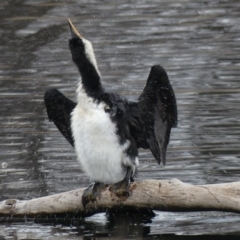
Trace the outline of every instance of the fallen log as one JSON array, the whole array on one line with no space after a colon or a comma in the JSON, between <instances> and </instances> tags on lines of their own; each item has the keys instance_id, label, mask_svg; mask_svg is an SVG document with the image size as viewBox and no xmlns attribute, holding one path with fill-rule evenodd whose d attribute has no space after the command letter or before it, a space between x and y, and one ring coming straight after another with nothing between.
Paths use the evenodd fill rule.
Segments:
<instances>
[{"instance_id":1,"label":"fallen log","mask_svg":"<svg viewBox=\"0 0 240 240\"><path fill-rule=\"evenodd\" d=\"M142 210L147 209L167 211L191 211L196 210L200 211L209 210L218 210L225 211L240 212L240 182L235 182L222 184L202 185L195 186L190 184L184 183L177 179L170 180L145 180L132 183L130 187L130 196L118 198L116 195L109 191L108 187L102 190L96 201L87 205L86 209L84 209L81 200L82 195L85 189L79 189L53 195L27 200L22 200L10 199L0 202L0 217L16 216L35 217L43 215L62 214L66 213L71 214L75 214L88 215L119 208L123 209L137 209Z\"/></svg>"}]
</instances>

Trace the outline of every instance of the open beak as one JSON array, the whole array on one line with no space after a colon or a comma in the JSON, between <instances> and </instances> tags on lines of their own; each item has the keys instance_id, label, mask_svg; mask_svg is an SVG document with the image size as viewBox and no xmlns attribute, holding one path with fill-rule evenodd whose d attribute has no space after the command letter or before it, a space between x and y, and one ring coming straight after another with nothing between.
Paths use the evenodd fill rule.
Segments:
<instances>
[{"instance_id":1,"label":"open beak","mask_svg":"<svg viewBox=\"0 0 240 240\"><path fill-rule=\"evenodd\" d=\"M68 17L68 21L71 32L72 38L83 38L83 36L81 36L81 35L77 30L69 18Z\"/></svg>"}]
</instances>

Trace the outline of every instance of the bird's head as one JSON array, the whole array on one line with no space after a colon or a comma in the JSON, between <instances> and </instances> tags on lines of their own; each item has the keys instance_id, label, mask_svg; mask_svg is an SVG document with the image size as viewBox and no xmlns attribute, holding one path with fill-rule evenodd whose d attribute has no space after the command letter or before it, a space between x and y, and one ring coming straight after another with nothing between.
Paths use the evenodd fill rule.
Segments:
<instances>
[{"instance_id":1,"label":"bird's head","mask_svg":"<svg viewBox=\"0 0 240 240\"><path fill-rule=\"evenodd\" d=\"M87 63L88 63L92 64L95 69L98 73L100 75L97 65L96 59L95 57L93 48L91 42L84 38L77 30L69 18L68 21L71 33L71 39L69 39L69 47L71 51L72 57L73 62L79 67L84 66L85 68L86 64Z\"/></svg>"}]
</instances>

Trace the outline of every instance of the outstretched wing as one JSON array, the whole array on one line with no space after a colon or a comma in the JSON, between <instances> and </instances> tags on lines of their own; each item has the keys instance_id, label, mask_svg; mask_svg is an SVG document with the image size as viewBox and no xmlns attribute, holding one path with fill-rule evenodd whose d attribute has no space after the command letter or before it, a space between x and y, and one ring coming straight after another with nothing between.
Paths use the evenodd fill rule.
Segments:
<instances>
[{"instance_id":1,"label":"outstretched wing","mask_svg":"<svg viewBox=\"0 0 240 240\"><path fill-rule=\"evenodd\" d=\"M161 66L157 65L152 67L145 87L142 93L139 98L138 107L140 119L138 127L139 138L141 142L137 141L138 147L144 147L144 145L150 147L151 151L153 155L156 159L159 165L162 161L165 166L166 158L166 152L168 143L170 138L171 128L177 126L177 107L175 95L171 85L168 78L166 71Z\"/></svg>"},{"instance_id":2,"label":"outstretched wing","mask_svg":"<svg viewBox=\"0 0 240 240\"><path fill-rule=\"evenodd\" d=\"M51 122L52 120L59 130L72 146L74 146L74 141L72 136L71 127L71 113L77 104L66 97L60 92L56 89L50 89L46 91L44 96L44 100L47 110L48 117Z\"/></svg>"}]
</instances>

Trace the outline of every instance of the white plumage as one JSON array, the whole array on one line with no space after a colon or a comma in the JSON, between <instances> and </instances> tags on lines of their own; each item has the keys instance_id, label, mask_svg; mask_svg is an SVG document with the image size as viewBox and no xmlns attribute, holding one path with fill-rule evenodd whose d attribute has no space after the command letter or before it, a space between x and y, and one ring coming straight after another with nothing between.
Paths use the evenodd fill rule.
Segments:
<instances>
[{"instance_id":1,"label":"white plumage","mask_svg":"<svg viewBox=\"0 0 240 240\"><path fill-rule=\"evenodd\" d=\"M100 76L101 76L100 71L99 71L97 63L94 52L91 42L86 39L82 38L82 43L83 41L86 56L88 59L92 64L99 75Z\"/></svg>"},{"instance_id":2,"label":"white plumage","mask_svg":"<svg viewBox=\"0 0 240 240\"><path fill-rule=\"evenodd\" d=\"M75 144L75 148L78 159L81 164L82 168L92 180L111 184L123 180L126 174L126 166L131 166L134 174L135 169L138 164L138 158L135 159L135 164L133 164L131 160L124 151L129 147L129 143L128 139L123 145L120 144L116 133L116 129L115 125L111 120L108 113L103 110L107 106L103 103L95 103L85 92L80 82L80 84L77 90L78 104L72 113L71 124Z\"/></svg>"},{"instance_id":3,"label":"white plumage","mask_svg":"<svg viewBox=\"0 0 240 240\"><path fill-rule=\"evenodd\" d=\"M116 133L116 128L115 124L111 119L109 115L105 110L108 106L104 103L94 101L92 97L88 96L83 86L82 82L81 80L76 92L77 94L77 101L78 103L71 115L71 127L75 144L75 148L78 159L81 164L82 168L87 174L91 180L109 184L118 182L124 179L127 171L126 167L131 166L133 176L138 165L140 165L136 156L134 164L126 153L126 151L130 144L129 139L123 144L121 144ZM82 38L82 43L83 41L85 55L100 76L92 45L88 40Z\"/></svg>"},{"instance_id":4,"label":"white plumage","mask_svg":"<svg viewBox=\"0 0 240 240\"><path fill-rule=\"evenodd\" d=\"M148 77L146 85L137 102L130 101L116 94L106 92L101 84L101 78L97 63L91 43L82 37L70 20L68 20L72 36L69 42L69 47L71 51L73 61L76 65L81 75L81 79L77 91L77 104L66 97L56 89L47 90L44 96L44 100L46 105L49 119L52 120L71 145L75 147L76 152L83 169L92 180L107 183L115 183L123 180L128 181L130 177L134 177L136 168L139 164L137 156L138 154L138 148L150 148L154 156L159 164L166 161L166 151L170 136L171 128L177 126L177 108L175 96L166 72L160 65L153 66Z\"/></svg>"}]
</instances>

